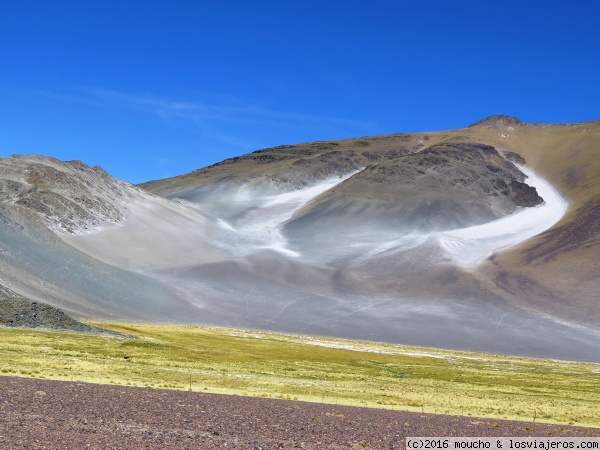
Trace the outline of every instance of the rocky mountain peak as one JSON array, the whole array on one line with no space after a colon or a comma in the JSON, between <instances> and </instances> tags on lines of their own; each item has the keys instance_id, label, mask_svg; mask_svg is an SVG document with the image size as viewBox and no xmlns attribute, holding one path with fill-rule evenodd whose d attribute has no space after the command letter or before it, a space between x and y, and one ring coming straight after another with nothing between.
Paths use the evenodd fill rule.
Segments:
<instances>
[{"instance_id":1,"label":"rocky mountain peak","mask_svg":"<svg viewBox=\"0 0 600 450\"><path fill-rule=\"evenodd\" d=\"M37 214L49 228L60 233L77 234L86 232L103 223L117 223L126 219L128 206L136 196L146 196L151 195L125 182L115 179L98 167L91 168L81 161L62 162L53 158L29 155L13 155L7 158L0 158L0 198L4 203L25 208Z\"/></svg>"},{"instance_id":2,"label":"rocky mountain peak","mask_svg":"<svg viewBox=\"0 0 600 450\"><path fill-rule=\"evenodd\" d=\"M510 127L521 126L526 124L519 119L513 116L505 115L492 115L477 122L469 126L469 128L474 127L479 127L491 129L497 129L501 128Z\"/></svg>"}]
</instances>

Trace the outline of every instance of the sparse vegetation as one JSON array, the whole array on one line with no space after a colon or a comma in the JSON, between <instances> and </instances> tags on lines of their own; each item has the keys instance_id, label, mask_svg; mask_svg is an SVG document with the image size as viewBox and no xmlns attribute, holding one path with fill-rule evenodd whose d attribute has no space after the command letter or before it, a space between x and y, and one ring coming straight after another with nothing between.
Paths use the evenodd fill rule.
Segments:
<instances>
[{"instance_id":1,"label":"sparse vegetation","mask_svg":"<svg viewBox=\"0 0 600 450\"><path fill-rule=\"evenodd\" d=\"M0 329L0 374L7 375L159 388L222 393L450 414L528 420L600 427L600 365L517 358L323 338L314 338L263 332L178 326L120 325L100 325L140 337L135 339L84 334L22 329Z\"/></svg>"}]
</instances>

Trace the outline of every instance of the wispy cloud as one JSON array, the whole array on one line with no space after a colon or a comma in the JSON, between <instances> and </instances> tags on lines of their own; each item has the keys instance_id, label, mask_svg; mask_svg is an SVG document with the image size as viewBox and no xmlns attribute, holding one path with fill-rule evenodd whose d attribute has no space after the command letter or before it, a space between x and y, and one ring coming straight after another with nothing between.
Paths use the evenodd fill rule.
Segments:
<instances>
[{"instance_id":1,"label":"wispy cloud","mask_svg":"<svg viewBox=\"0 0 600 450\"><path fill-rule=\"evenodd\" d=\"M74 102L94 108L104 108L116 111L129 111L154 117L166 123L181 125L192 129L203 138L226 144L235 148L246 150L274 144L273 137L295 140L332 139L366 134L378 130L373 122L315 114L309 114L272 109L262 106L259 102L229 97L221 98L213 97L208 100L190 101L163 97L151 94L136 94L104 89L84 89L75 94L66 94L46 92L37 93L56 100Z\"/></svg>"},{"instance_id":2,"label":"wispy cloud","mask_svg":"<svg viewBox=\"0 0 600 450\"><path fill-rule=\"evenodd\" d=\"M202 126L213 121L228 122L242 122L252 124L274 125L294 127L303 127L309 124L322 124L347 127L369 128L373 126L372 122L335 117L274 110L254 105L243 104L238 100L234 102L192 102L167 99L148 94L143 95L131 94L110 90L95 89L84 91L95 100L106 102L114 106L135 109L156 115L166 119L178 118L192 121Z\"/></svg>"}]
</instances>

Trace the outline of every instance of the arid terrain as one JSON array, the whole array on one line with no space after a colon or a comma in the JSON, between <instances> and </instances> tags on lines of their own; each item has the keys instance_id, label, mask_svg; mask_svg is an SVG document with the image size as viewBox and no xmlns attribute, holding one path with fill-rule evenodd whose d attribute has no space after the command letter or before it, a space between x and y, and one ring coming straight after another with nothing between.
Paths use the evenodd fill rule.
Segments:
<instances>
[{"instance_id":1,"label":"arid terrain","mask_svg":"<svg viewBox=\"0 0 600 450\"><path fill-rule=\"evenodd\" d=\"M188 392L2 377L0 385L0 444L7 449L81 448L100 449L162 449L167 448L190 449L338 449L359 448L382 449L404 449L406 436L530 436L545 437L578 436L600 436L600 429L522 422L439 415L266 399Z\"/></svg>"},{"instance_id":2,"label":"arid terrain","mask_svg":"<svg viewBox=\"0 0 600 450\"><path fill-rule=\"evenodd\" d=\"M48 303L80 319L156 323L203 324L333 336L505 354L600 362L598 232L600 122L559 125L529 124L509 116L493 116L460 130L380 136L283 146L243 155L181 176L134 186L111 177L100 168L38 156L16 155L0 160L0 221L0 284L31 301Z\"/></svg>"}]
</instances>

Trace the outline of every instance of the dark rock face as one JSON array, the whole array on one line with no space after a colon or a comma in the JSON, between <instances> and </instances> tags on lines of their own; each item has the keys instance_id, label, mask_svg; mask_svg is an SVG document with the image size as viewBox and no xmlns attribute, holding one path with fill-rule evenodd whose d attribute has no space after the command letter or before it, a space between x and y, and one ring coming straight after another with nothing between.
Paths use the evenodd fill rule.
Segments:
<instances>
[{"instance_id":1,"label":"dark rock face","mask_svg":"<svg viewBox=\"0 0 600 450\"><path fill-rule=\"evenodd\" d=\"M524 165L526 164L526 160L520 155L514 152L509 151L504 153L504 157L510 161L517 164Z\"/></svg>"},{"instance_id":2,"label":"dark rock face","mask_svg":"<svg viewBox=\"0 0 600 450\"><path fill-rule=\"evenodd\" d=\"M513 181L510 185L510 189L511 193L510 197L517 206L527 207L531 207L536 206L544 202L543 198L539 196L536 189L524 183L517 181Z\"/></svg>"}]
</instances>

